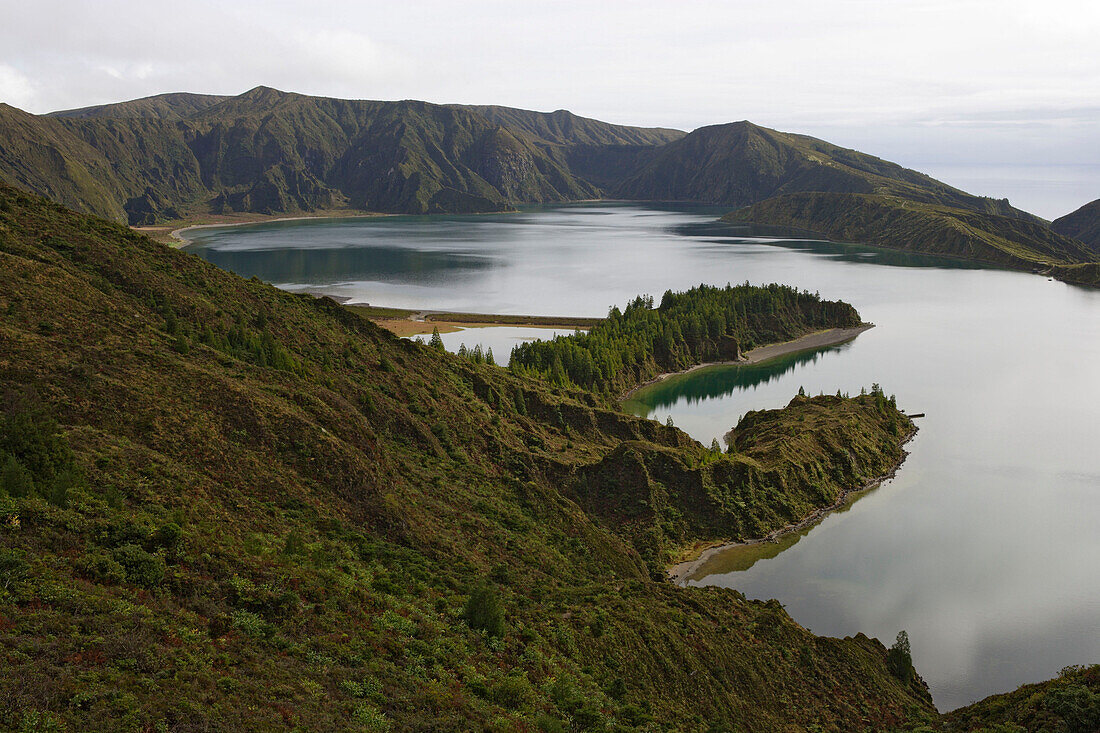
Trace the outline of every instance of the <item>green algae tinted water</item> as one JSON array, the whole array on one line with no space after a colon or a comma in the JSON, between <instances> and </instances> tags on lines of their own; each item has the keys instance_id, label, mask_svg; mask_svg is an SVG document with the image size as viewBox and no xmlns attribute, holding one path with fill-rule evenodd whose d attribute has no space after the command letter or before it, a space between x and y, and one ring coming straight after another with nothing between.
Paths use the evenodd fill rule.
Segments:
<instances>
[{"instance_id":1,"label":"green algae tinted water","mask_svg":"<svg viewBox=\"0 0 1100 733\"><path fill-rule=\"evenodd\" d=\"M797 621L819 634L842 636L862 631L890 643L900 628L908 630L916 663L942 710L1054 675L1064 666L1100 660L1100 293L1033 275L970 267L942 260L811 241L745 239L742 232L714 223L715 210L658 208L634 205L587 205L527 210L513 215L292 222L194 232L192 251L223 267L295 290L315 290L379 305L499 313L598 316L640 294L708 284L781 282L851 302L876 327L843 345L746 368L710 368L655 385L634 396L628 409L675 424L706 444L727 431L746 410L781 407L803 386L810 393L854 392L877 381L908 412L927 412L898 476L779 548L762 548L754 557L716 561L690 583L730 586L756 598L778 598ZM447 344L477 343L476 331L466 330ZM494 340L496 357L522 330Z\"/></svg>"}]
</instances>

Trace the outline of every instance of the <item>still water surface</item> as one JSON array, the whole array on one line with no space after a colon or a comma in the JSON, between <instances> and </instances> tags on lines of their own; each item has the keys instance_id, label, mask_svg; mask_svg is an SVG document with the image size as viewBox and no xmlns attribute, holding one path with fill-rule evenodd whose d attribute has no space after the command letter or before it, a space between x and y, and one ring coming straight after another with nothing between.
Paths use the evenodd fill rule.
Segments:
<instances>
[{"instance_id":1,"label":"still water surface","mask_svg":"<svg viewBox=\"0 0 1100 733\"><path fill-rule=\"evenodd\" d=\"M192 252L228 269L294 290L315 290L379 305L497 313L597 316L639 294L730 282L781 282L851 302L876 327L844 345L748 368L712 368L667 381L638 394L627 408L675 424L706 444L727 431L746 410L781 407L803 386L809 393L855 392L878 381L906 412L926 412L899 476L783 546L717 560L690 582L734 587L754 598L778 598L797 621L819 634L842 636L862 631L890 643L899 629L908 630L916 664L942 710L1054 675L1065 665L1100 660L1100 293L1020 273L968 267L946 261L812 241L744 238L744 233L714 223L714 210L599 204L532 209L513 215L293 222L193 232ZM449 339L449 347L478 342L472 330ZM528 335L518 329L499 343Z\"/></svg>"}]
</instances>

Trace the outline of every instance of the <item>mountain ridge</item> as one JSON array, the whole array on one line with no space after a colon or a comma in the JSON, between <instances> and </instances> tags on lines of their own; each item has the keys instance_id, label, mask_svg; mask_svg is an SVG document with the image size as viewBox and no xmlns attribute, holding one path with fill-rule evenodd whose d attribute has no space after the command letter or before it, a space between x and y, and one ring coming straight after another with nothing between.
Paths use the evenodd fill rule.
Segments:
<instances>
[{"instance_id":1,"label":"mountain ridge","mask_svg":"<svg viewBox=\"0 0 1100 733\"><path fill-rule=\"evenodd\" d=\"M390 101L350 100L311 96L259 86L236 96L175 93L36 116L22 112L0 115L0 178L94 214L137 225L228 212L293 213L338 207L397 213L469 213L510 210L520 203L549 203L609 197L645 200L685 200L741 206L781 193L810 190L881 193L1043 222L1003 201L974 196L893 163L806 136L770 130L747 122L708 126L691 132L610 124L564 111L538 112L494 105L440 105L412 100Z\"/></svg>"}]
</instances>

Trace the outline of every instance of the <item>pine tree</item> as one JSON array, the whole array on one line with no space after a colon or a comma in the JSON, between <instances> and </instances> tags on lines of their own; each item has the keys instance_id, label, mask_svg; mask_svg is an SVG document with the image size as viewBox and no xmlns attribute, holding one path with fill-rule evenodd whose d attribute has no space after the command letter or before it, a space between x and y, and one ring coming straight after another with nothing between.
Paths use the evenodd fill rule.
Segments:
<instances>
[{"instance_id":1,"label":"pine tree","mask_svg":"<svg viewBox=\"0 0 1100 733\"><path fill-rule=\"evenodd\" d=\"M914 672L909 639L906 630L898 632L895 643L888 649L886 660L888 670L898 679L907 683L913 678Z\"/></svg>"},{"instance_id":2,"label":"pine tree","mask_svg":"<svg viewBox=\"0 0 1100 733\"><path fill-rule=\"evenodd\" d=\"M443 341L439 332L438 327L433 327L432 334L428 345L439 351L444 351L445 347Z\"/></svg>"}]
</instances>

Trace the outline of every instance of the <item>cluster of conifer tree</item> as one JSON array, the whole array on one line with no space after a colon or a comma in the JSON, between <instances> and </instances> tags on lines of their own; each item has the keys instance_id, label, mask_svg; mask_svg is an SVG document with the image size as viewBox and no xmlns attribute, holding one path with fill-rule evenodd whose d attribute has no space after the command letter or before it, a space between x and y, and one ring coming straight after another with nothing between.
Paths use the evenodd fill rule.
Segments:
<instances>
[{"instance_id":1,"label":"cluster of conifer tree","mask_svg":"<svg viewBox=\"0 0 1100 733\"><path fill-rule=\"evenodd\" d=\"M611 396L664 372L678 371L703 362L733 360L755 346L789 340L814 330L837 327L853 327L860 323L859 313L846 302L822 300L819 295L778 284L755 286L747 284L721 287L702 285L680 293L667 291L656 309L652 296L638 296L621 311L613 306L607 318L588 331L544 341L524 342L513 349L509 368L518 373L543 377L556 384L581 386Z\"/></svg>"}]
</instances>

